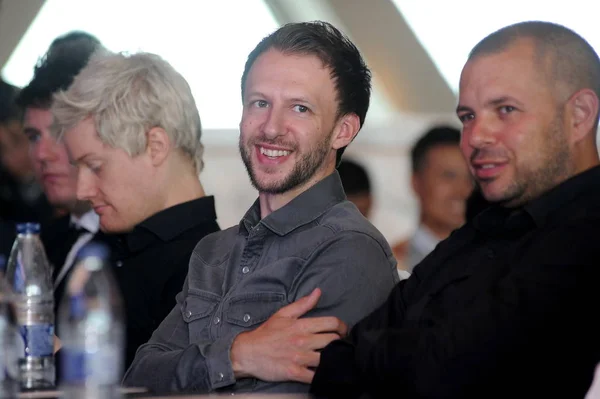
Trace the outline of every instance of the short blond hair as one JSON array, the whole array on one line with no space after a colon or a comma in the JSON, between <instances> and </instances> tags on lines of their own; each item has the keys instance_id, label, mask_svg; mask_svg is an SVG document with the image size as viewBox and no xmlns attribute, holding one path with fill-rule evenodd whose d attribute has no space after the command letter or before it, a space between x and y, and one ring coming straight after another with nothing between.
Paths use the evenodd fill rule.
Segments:
<instances>
[{"instance_id":1,"label":"short blond hair","mask_svg":"<svg viewBox=\"0 0 600 399\"><path fill-rule=\"evenodd\" d=\"M133 54L115 53L101 49L94 53L68 89L55 94L51 108L54 118L52 133L57 140L68 130L89 117L93 120L97 132L101 141L115 148L121 148L133 157L143 152L147 144L146 134L152 127L160 127L166 131L173 145L192 158L198 174L203 170L203 146L201 142L201 123L197 107L188 83L169 63L157 55L143 52Z\"/></svg>"}]
</instances>

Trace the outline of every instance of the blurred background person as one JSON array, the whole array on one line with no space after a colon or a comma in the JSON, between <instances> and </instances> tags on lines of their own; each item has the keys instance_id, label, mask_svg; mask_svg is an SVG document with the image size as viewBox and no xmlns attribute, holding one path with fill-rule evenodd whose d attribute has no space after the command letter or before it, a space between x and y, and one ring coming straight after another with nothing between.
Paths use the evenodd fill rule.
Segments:
<instances>
[{"instance_id":1,"label":"blurred background person","mask_svg":"<svg viewBox=\"0 0 600 399\"><path fill-rule=\"evenodd\" d=\"M473 191L473 181L469 172L468 166L460 149L460 130L449 126L435 126L425 133L412 147L411 154L412 177L411 181L412 187L418 199L420 216L418 225L414 234L408 241L397 243L393 246L394 252L408 272L433 250L438 243L448 237L452 231L462 226L465 222L467 200Z\"/></svg>"},{"instance_id":2,"label":"blurred background person","mask_svg":"<svg viewBox=\"0 0 600 399\"><path fill-rule=\"evenodd\" d=\"M41 187L35 179L34 167L29 155L29 146L26 138L22 133L22 110L14 101L20 89L0 80L0 219L10 222L46 222L52 215L52 209L45 197Z\"/></svg>"},{"instance_id":3,"label":"blurred background person","mask_svg":"<svg viewBox=\"0 0 600 399\"><path fill-rule=\"evenodd\" d=\"M50 134L50 129L53 119L50 109L53 101L52 94L69 87L76 75L87 62L90 56L100 45L98 39L84 32L75 31L56 38L34 68L34 76L27 86L22 89L17 97L16 102L24 110L22 137L29 140L29 151L37 179L41 183L47 199L54 209L54 219L41 224L41 238L53 271L55 303L55 308L58 308L78 250L93 238L100 240L104 236L99 231L98 217L91 208L87 201L78 201L76 197L77 174L75 169L70 163L64 143L56 141Z\"/></svg>"},{"instance_id":4,"label":"blurred background person","mask_svg":"<svg viewBox=\"0 0 600 399\"><path fill-rule=\"evenodd\" d=\"M359 210L367 219L370 217L373 205L373 202L370 177L366 168L360 163L349 158L343 157L337 168L339 174L348 200L355 204Z\"/></svg>"}]
</instances>

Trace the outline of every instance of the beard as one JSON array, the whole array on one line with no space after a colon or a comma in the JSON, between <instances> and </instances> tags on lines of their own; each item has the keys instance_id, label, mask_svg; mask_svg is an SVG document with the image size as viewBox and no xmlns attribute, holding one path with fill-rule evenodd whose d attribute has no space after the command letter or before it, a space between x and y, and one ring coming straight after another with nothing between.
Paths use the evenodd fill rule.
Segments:
<instances>
[{"instance_id":1,"label":"beard","mask_svg":"<svg viewBox=\"0 0 600 399\"><path fill-rule=\"evenodd\" d=\"M282 194L302 185L312 178L320 167L324 164L326 158L330 150L331 134L327 134L320 140L303 153L298 153L296 145L279 140L268 139L263 136L250 140L245 144L243 143L241 134L240 133L239 146L239 150L244 164L252 184L259 192L271 194ZM291 149L296 156L299 157L290 173L278 180L262 181L258 178L252 159L252 152L255 151L255 144L259 142L265 144L269 144ZM278 166L273 166L272 172L275 173ZM271 171L267 170L267 175Z\"/></svg>"},{"instance_id":2,"label":"beard","mask_svg":"<svg viewBox=\"0 0 600 399\"><path fill-rule=\"evenodd\" d=\"M566 179L573 174L573 166L566 135L562 128L563 117L560 111L555 118L547 128L547 134L536 133L544 137L538 151L539 156L529 165L525 164L519 169L519 165L516 165L514 180L506 188L499 198L485 198L490 201L509 207L520 206L540 196ZM475 151L472 158L479 156L487 157L486 150ZM531 158L528 162L533 161Z\"/></svg>"}]
</instances>

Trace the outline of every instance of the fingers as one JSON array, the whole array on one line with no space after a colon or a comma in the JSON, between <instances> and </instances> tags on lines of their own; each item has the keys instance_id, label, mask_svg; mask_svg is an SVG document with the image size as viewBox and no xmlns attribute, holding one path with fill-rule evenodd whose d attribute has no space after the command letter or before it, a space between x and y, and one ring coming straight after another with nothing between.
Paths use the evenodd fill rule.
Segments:
<instances>
[{"instance_id":1,"label":"fingers","mask_svg":"<svg viewBox=\"0 0 600 399\"><path fill-rule=\"evenodd\" d=\"M321 294L321 290L319 288L315 288L309 295L299 299L296 301L280 309L277 313L279 316L291 318L298 318L306 313L315 307L318 301Z\"/></svg>"},{"instance_id":2,"label":"fingers","mask_svg":"<svg viewBox=\"0 0 600 399\"><path fill-rule=\"evenodd\" d=\"M322 349L326 346L332 341L340 339L340 335L332 333L327 334L315 334L311 335L309 340L307 344L308 349L313 350L318 350Z\"/></svg>"},{"instance_id":3,"label":"fingers","mask_svg":"<svg viewBox=\"0 0 600 399\"><path fill-rule=\"evenodd\" d=\"M332 316L327 316L323 317L314 317L304 318L297 321L303 331L310 333L323 333L328 332L335 333L342 337L346 335L347 331L347 327L346 324L336 317Z\"/></svg>"},{"instance_id":4,"label":"fingers","mask_svg":"<svg viewBox=\"0 0 600 399\"><path fill-rule=\"evenodd\" d=\"M311 383L314 377L314 371L311 370L305 367L303 367L299 366L293 369L295 370L289 374L291 375L288 375L288 379L294 381L303 382L301 383L309 384Z\"/></svg>"}]
</instances>

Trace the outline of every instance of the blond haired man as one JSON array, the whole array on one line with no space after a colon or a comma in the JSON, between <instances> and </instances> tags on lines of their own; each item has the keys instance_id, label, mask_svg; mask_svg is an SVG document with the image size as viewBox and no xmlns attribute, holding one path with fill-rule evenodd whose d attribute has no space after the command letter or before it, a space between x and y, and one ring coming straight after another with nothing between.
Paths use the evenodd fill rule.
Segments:
<instances>
[{"instance_id":1,"label":"blond haired man","mask_svg":"<svg viewBox=\"0 0 600 399\"><path fill-rule=\"evenodd\" d=\"M127 322L126 368L132 360L138 347L149 339L153 331L174 306L176 294L180 291L186 277L189 258L196 243L207 234L218 230L213 196L206 196L198 175L203 168L200 118L187 81L169 63L154 54L142 53L127 56L100 50L94 54L68 90L55 95L52 111L54 119L53 135L64 140L72 163L77 166L77 198L88 202L99 216L101 230L116 236L114 255L115 271L124 299Z\"/></svg>"}]
</instances>

